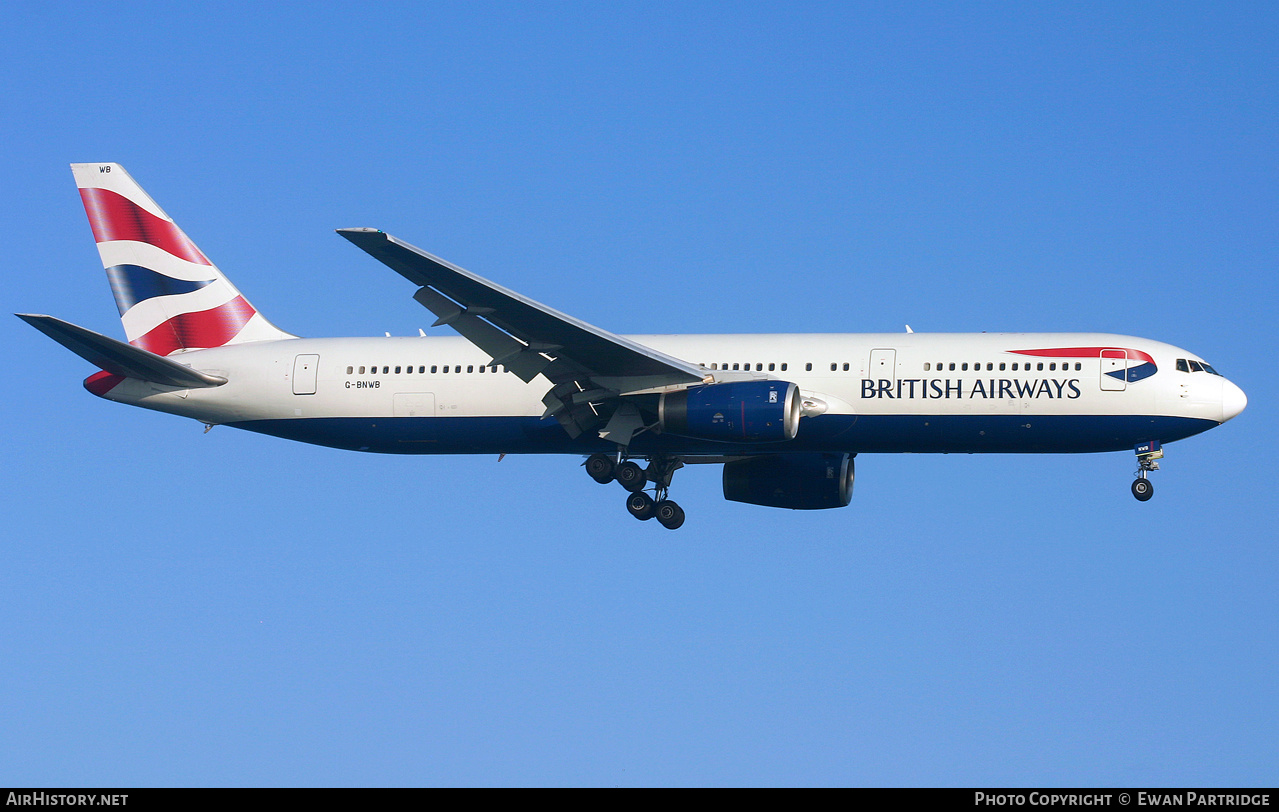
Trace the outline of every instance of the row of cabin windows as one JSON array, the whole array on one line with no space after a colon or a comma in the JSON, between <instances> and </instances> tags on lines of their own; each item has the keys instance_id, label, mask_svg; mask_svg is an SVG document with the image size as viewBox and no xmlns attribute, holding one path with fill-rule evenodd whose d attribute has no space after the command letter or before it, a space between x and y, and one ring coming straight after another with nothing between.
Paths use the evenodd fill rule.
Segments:
<instances>
[{"instance_id":1,"label":"row of cabin windows","mask_svg":"<svg viewBox=\"0 0 1279 812\"><path fill-rule=\"evenodd\" d=\"M752 371L752 363L731 363L726 362L722 364L715 363L709 364L709 369L713 370ZM753 366L754 371L764 371L766 366L767 371L788 371L788 363L768 363L756 362ZM840 363L830 363L831 372L838 371L841 367ZM809 361L805 366L805 371L813 371L813 364ZM843 371L850 371L850 364L846 362L841 365Z\"/></svg>"},{"instance_id":2,"label":"row of cabin windows","mask_svg":"<svg viewBox=\"0 0 1279 812\"><path fill-rule=\"evenodd\" d=\"M708 367L713 370L734 370L749 371L753 368L751 363L731 363L726 362L722 364L712 363ZM754 364L754 371L764 371L766 366L768 371L787 371L788 367L788 363L769 363L766 365L762 362L758 362ZM807 368L811 371L811 364L807 364ZM701 366L705 367L707 365L703 364Z\"/></svg>"},{"instance_id":3,"label":"row of cabin windows","mask_svg":"<svg viewBox=\"0 0 1279 812\"><path fill-rule=\"evenodd\" d=\"M948 363L938 363L934 366L936 371L969 371L970 363L962 363L950 362ZM1032 371L1032 362L1012 362L1011 371L1024 371ZM1035 362L1033 371L1045 371L1045 362ZM1047 362L1047 371L1055 371L1059 368L1057 362ZM994 371L996 365L992 362L985 362L985 371ZM1062 362L1060 366L1062 371L1069 371L1071 366L1070 362ZM999 362L998 371L1006 371L1008 366L1007 362ZM972 370L977 371L982 371L982 363L972 363ZM1074 362L1074 371L1082 371L1082 362ZM931 371L932 365L926 361L924 365L924 371Z\"/></svg>"},{"instance_id":4,"label":"row of cabin windows","mask_svg":"<svg viewBox=\"0 0 1279 812\"><path fill-rule=\"evenodd\" d=\"M1177 369L1184 372L1201 371L1220 376L1209 364L1185 359L1177 359ZM751 371L752 363L726 363L712 363L709 369L716 370ZM384 365L380 367L381 374L414 374L415 366ZM429 374L462 373L463 365L430 365ZM969 371L970 363L936 363L935 371ZM346 374L379 374L379 365L371 365L357 367L347 365ZM788 371L788 363L769 363L755 362L754 371L764 371L766 365L768 371ZM465 365L466 373L506 371L499 365ZM1032 371L1032 362L1012 362L1010 371ZM831 362L830 371L851 371L850 363ZM427 374L428 366L420 365L416 367L417 374ZM1045 371L1045 362L1034 363L1035 371ZM992 362L985 362L985 371L994 371L996 365ZM1047 362L1048 371L1057 371L1057 362ZM1071 366L1069 362L1061 362L1061 371L1069 371ZM982 362L971 364L974 371L982 371ZM1009 364L1000 361L998 371L1006 371ZM926 361L924 371L933 371L934 365ZM1081 371L1082 363L1074 362L1074 371ZM805 371L812 371L812 362L805 364Z\"/></svg>"},{"instance_id":5,"label":"row of cabin windows","mask_svg":"<svg viewBox=\"0 0 1279 812\"><path fill-rule=\"evenodd\" d=\"M458 373L463 373L463 365L430 365L429 374ZM396 366L382 365L380 369L380 374L414 374L415 366ZM372 365L367 367L367 374L365 366L346 366L346 374L350 375L379 374L379 365ZM481 373L490 372L495 373L506 370L498 365L466 365L465 372L472 373L477 372ZM427 374L428 366L420 365L415 368L417 374Z\"/></svg>"}]
</instances>

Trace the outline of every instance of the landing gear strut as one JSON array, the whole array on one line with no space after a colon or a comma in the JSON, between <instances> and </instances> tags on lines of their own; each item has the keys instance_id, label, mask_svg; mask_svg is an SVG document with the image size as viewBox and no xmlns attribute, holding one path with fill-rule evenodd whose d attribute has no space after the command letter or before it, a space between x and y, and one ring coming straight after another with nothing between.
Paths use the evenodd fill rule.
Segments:
<instances>
[{"instance_id":1,"label":"landing gear strut","mask_svg":"<svg viewBox=\"0 0 1279 812\"><path fill-rule=\"evenodd\" d=\"M1144 502L1152 498L1154 492L1153 485L1148 478L1148 473L1159 469L1158 460L1163 457L1163 452L1159 441L1151 441L1136 445L1136 451L1138 466L1136 473L1136 478L1133 482L1131 488L1133 495L1137 500Z\"/></svg>"},{"instance_id":2,"label":"landing gear strut","mask_svg":"<svg viewBox=\"0 0 1279 812\"><path fill-rule=\"evenodd\" d=\"M659 455L651 456L646 470L633 460L622 460L620 451L616 458L603 454L595 454L588 458L584 464L588 474L596 481L602 484L616 480L629 494L626 501L627 510L636 518L643 521L655 518L667 529L675 530L684 524L685 513L677 503L666 498L674 472L684 464L679 458ZM645 492L651 482L653 496Z\"/></svg>"}]
</instances>

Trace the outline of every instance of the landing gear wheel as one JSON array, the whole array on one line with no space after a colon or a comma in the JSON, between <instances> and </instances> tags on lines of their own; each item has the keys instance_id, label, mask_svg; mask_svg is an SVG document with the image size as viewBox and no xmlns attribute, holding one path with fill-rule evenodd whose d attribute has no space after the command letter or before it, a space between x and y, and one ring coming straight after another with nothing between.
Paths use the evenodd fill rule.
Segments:
<instances>
[{"instance_id":1,"label":"landing gear wheel","mask_svg":"<svg viewBox=\"0 0 1279 812\"><path fill-rule=\"evenodd\" d=\"M585 466L587 473L598 483L605 484L613 480L615 467L613 460L604 454L594 454L587 459Z\"/></svg>"},{"instance_id":2,"label":"landing gear wheel","mask_svg":"<svg viewBox=\"0 0 1279 812\"><path fill-rule=\"evenodd\" d=\"M647 476L641 467L633 461L626 461L616 467L613 474L615 478L623 488L633 493L641 492L647 483Z\"/></svg>"},{"instance_id":3,"label":"landing gear wheel","mask_svg":"<svg viewBox=\"0 0 1279 812\"><path fill-rule=\"evenodd\" d=\"M1132 486L1132 492L1134 497L1138 500L1144 502L1152 498L1153 494L1153 485L1147 478L1138 478L1133 481Z\"/></svg>"},{"instance_id":4,"label":"landing gear wheel","mask_svg":"<svg viewBox=\"0 0 1279 812\"><path fill-rule=\"evenodd\" d=\"M674 502L669 500L664 500L656 504L655 514L659 522L665 527L672 530L677 529L685 522L685 514L682 508Z\"/></svg>"},{"instance_id":5,"label":"landing gear wheel","mask_svg":"<svg viewBox=\"0 0 1279 812\"><path fill-rule=\"evenodd\" d=\"M643 521L653 518L656 511L656 506L654 500L646 493L641 491L631 494L626 501L627 510L636 518Z\"/></svg>"}]
</instances>

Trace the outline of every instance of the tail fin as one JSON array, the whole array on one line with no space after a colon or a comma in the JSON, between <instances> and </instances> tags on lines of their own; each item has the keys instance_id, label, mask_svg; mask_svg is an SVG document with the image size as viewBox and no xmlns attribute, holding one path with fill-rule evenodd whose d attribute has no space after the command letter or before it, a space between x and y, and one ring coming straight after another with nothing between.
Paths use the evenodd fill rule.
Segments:
<instances>
[{"instance_id":1,"label":"tail fin","mask_svg":"<svg viewBox=\"0 0 1279 812\"><path fill-rule=\"evenodd\" d=\"M241 294L119 164L72 164L71 167L130 343L162 357L181 351L256 341L295 337L271 325Z\"/></svg>"}]
</instances>

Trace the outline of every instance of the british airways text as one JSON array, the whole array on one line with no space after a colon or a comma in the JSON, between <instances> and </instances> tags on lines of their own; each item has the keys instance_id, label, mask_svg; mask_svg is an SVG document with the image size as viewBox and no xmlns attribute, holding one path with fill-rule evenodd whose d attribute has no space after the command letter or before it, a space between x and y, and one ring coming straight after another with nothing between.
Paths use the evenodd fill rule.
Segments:
<instances>
[{"instance_id":1,"label":"british airways text","mask_svg":"<svg viewBox=\"0 0 1279 812\"><path fill-rule=\"evenodd\" d=\"M922 399L1023 399L1056 398L1075 399L1081 396L1078 379L992 379L978 379L966 385L964 379L862 379L861 398Z\"/></svg>"}]
</instances>

